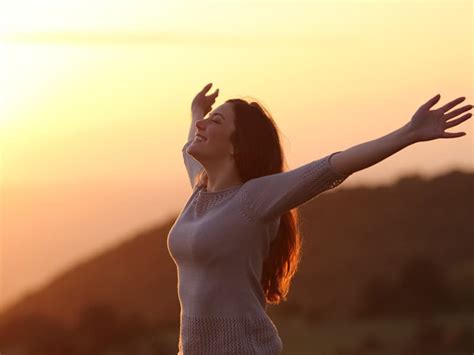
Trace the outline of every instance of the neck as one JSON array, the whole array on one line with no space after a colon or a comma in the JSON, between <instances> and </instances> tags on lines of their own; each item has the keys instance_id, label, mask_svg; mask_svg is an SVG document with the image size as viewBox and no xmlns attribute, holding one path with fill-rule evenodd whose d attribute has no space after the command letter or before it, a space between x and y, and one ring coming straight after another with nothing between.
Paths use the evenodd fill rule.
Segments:
<instances>
[{"instance_id":1,"label":"neck","mask_svg":"<svg viewBox=\"0 0 474 355\"><path fill-rule=\"evenodd\" d=\"M206 191L211 192L219 191L227 189L236 186L244 184L239 177L234 165L233 165L223 169L222 168L213 173L213 171L206 170L207 176L208 177L207 182Z\"/></svg>"},{"instance_id":2,"label":"neck","mask_svg":"<svg viewBox=\"0 0 474 355\"><path fill-rule=\"evenodd\" d=\"M206 187L205 190L209 192L213 192L225 190L232 187L242 185L242 183L239 179L239 181L230 182L232 181L217 183L212 183L209 179Z\"/></svg>"}]
</instances>

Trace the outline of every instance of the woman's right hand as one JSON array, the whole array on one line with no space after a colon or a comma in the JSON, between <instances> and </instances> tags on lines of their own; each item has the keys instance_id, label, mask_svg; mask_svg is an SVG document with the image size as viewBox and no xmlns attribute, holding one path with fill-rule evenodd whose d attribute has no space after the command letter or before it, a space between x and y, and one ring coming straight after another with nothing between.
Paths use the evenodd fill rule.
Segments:
<instances>
[{"instance_id":1,"label":"woman's right hand","mask_svg":"<svg viewBox=\"0 0 474 355\"><path fill-rule=\"evenodd\" d=\"M215 98L218 96L219 88L213 94L206 96L206 92L211 88L212 84L213 83L209 83L195 96L193 100L191 105L191 109L193 116L198 115L203 117L212 110L212 106L215 102Z\"/></svg>"}]
</instances>

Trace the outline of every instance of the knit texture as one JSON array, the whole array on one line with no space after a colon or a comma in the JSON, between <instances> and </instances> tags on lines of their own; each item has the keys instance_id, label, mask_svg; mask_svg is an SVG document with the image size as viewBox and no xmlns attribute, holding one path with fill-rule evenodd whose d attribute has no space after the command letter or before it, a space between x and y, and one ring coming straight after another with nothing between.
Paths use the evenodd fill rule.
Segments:
<instances>
[{"instance_id":1,"label":"knit texture","mask_svg":"<svg viewBox=\"0 0 474 355\"><path fill-rule=\"evenodd\" d=\"M266 312L266 300L260 283L264 258L268 256L270 243L277 235L281 214L306 203L324 191L336 187L348 177L333 170L329 160L338 151L289 171L256 178L239 185L215 192L208 192L205 187L193 184L196 176L204 167L187 152L191 139L182 148L184 162L192 189L192 193L169 232L167 242L169 252L177 267L178 279L177 291L181 309L178 355L217 355L225 354L274 355L281 354L283 347L277 328Z\"/></svg>"}]
</instances>

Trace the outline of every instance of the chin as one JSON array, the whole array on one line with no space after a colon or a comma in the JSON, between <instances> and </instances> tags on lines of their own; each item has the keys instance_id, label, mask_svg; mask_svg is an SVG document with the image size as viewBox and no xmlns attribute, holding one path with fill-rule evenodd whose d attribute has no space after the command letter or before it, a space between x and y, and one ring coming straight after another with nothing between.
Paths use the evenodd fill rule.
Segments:
<instances>
[{"instance_id":1,"label":"chin","mask_svg":"<svg viewBox=\"0 0 474 355\"><path fill-rule=\"evenodd\" d=\"M206 144L207 142L207 141L205 142L200 142L202 143L197 142L193 142L189 147L189 148L193 148L193 149L200 146L201 145Z\"/></svg>"},{"instance_id":2,"label":"chin","mask_svg":"<svg viewBox=\"0 0 474 355\"><path fill-rule=\"evenodd\" d=\"M188 153L189 154L193 156L196 154L193 154L199 151L199 148L196 148L196 144L194 143L189 146L187 151Z\"/></svg>"}]
</instances>

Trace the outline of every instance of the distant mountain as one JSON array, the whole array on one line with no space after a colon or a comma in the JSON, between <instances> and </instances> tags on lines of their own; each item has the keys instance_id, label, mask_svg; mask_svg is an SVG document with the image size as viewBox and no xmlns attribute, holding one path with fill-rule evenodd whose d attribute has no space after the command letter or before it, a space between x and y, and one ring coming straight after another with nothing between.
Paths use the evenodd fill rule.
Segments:
<instances>
[{"instance_id":1,"label":"distant mountain","mask_svg":"<svg viewBox=\"0 0 474 355\"><path fill-rule=\"evenodd\" d=\"M74 324L82 310L86 309L88 305L105 304L113 306L119 315L128 315L139 314L145 319L155 322L175 322L176 315L179 311L179 303L176 297L176 281L177 277L175 265L168 253L166 245L166 239L167 233L174 222L170 220L168 223L137 233L127 240L119 245L106 250L97 256L93 256L59 275L42 289L31 293L0 314L0 326L13 316L32 314L43 314L58 320L67 325Z\"/></svg>"},{"instance_id":2,"label":"distant mountain","mask_svg":"<svg viewBox=\"0 0 474 355\"><path fill-rule=\"evenodd\" d=\"M343 185L323 194L301 207L302 231L304 236L303 257L288 297L289 301L269 308L270 312L287 313L299 313L313 319L362 315L393 311L402 311L418 298L406 292L425 292L434 307L456 306L471 307L474 302L469 296L451 301L446 298L454 277L461 285L474 284L471 271L464 271L473 265L474 255L474 174L456 171L426 181L417 176L405 176L393 186L386 187L346 189ZM87 308L99 304L107 305L123 318L136 316L152 324L177 326L179 321L179 304L177 296L177 275L175 265L168 253L166 239L176 216L166 223L132 235L128 241L94 256L63 273L42 289L32 292L0 314L0 336L14 319L34 314L47 317L65 325L74 325ZM392 303L405 299L404 304L380 304L379 300L396 299Z\"/></svg>"}]
</instances>

